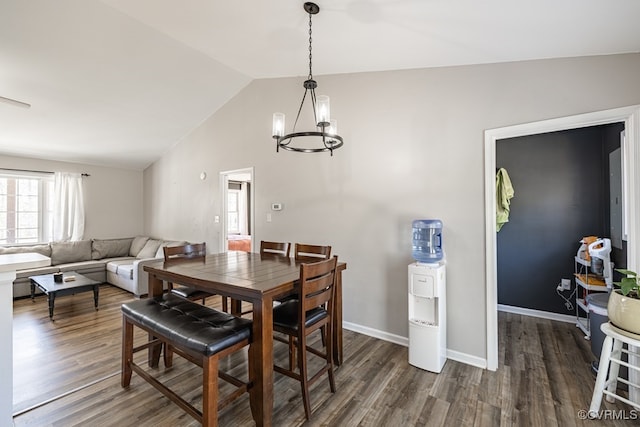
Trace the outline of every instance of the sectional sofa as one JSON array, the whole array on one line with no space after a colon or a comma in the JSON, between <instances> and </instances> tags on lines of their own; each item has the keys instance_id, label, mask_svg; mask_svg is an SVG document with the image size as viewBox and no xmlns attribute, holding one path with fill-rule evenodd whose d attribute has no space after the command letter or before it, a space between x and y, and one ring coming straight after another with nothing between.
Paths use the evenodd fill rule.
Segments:
<instances>
[{"instance_id":1,"label":"sectional sofa","mask_svg":"<svg viewBox=\"0 0 640 427\"><path fill-rule=\"evenodd\" d=\"M95 239L70 242L55 242L30 246L10 246L0 247L0 254L35 252L51 258L50 266L33 269L19 270L14 285L14 298L30 295L30 276L60 272L74 271L95 280L115 285L132 293L137 297L148 293L148 274L142 269L145 265L163 258L163 247L184 245L185 241L170 241L153 238L146 236L112 239Z\"/></svg>"}]
</instances>

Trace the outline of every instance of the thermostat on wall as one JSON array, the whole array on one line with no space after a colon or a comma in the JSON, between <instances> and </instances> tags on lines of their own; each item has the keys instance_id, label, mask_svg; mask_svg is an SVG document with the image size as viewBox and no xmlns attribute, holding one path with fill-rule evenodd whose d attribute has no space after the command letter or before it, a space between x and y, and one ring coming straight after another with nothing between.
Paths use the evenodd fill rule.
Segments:
<instances>
[{"instance_id":1,"label":"thermostat on wall","mask_svg":"<svg viewBox=\"0 0 640 427\"><path fill-rule=\"evenodd\" d=\"M282 203L272 203L271 208L274 211L278 211L282 210L283 206Z\"/></svg>"}]
</instances>

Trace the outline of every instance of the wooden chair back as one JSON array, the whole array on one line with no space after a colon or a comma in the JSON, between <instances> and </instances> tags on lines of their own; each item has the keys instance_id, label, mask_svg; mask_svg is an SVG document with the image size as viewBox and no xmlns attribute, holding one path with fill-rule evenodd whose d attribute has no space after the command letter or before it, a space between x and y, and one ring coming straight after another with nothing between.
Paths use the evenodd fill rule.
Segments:
<instances>
[{"instance_id":1,"label":"wooden chair back","mask_svg":"<svg viewBox=\"0 0 640 427\"><path fill-rule=\"evenodd\" d=\"M296 261L307 262L313 263L319 261L329 259L331 255L331 246L313 245L296 243L294 251L294 257Z\"/></svg>"},{"instance_id":2,"label":"wooden chair back","mask_svg":"<svg viewBox=\"0 0 640 427\"><path fill-rule=\"evenodd\" d=\"M306 313L315 308L324 306L327 311L328 315L327 323L329 323L333 313L333 292L335 280L335 274L337 263L337 255L332 258L312 263L304 263L300 265L300 276L299 313L300 327L304 329Z\"/></svg>"},{"instance_id":3,"label":"wooden chair back","mask_svg":"<svg viewBox=\"0 0 640 427\"><path fill-rule=\"evenodd\" d=\"M277 255L288 258L290 255L290 250L291 244L288 242L281 242L261 241L260 248L260 255L268 254L272 254Z\"/></svg>"},{"instance_id":4,"label":"wooden chair back","mask_svg":"<svg viewBox=\"0 0 640 427\"><path fill-rule=\"evenodd\" d=\"M188 244L180 246L165 246L163 249L165 262L177 262L186 260L203 259L206 255L206 242L193 244Z\"/></svg>"}]
</instances>

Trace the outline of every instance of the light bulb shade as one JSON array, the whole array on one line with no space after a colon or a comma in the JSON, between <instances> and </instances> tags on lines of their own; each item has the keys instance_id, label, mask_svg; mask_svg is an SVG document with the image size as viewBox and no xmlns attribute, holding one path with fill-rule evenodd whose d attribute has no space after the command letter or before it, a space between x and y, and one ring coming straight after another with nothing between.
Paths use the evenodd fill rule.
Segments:
<instances>
[{"instance_id":1,"label":"light bulb shade","mask_svg":"<svg viewBox=\"0 0 640 427\"><path fill-rule=\"evenodd\" d=\"M317 114L318 126L322 125L327 126L330 122L330 100L328 96L324 95L321 95L316 97L316 110Z\"/></svg>"},{"instance_id":2,"label":"light bulb shade","mask_svg":"<svg viewBox=\"0 0 640 427\"><path fill-rule=\"evenodd\" d=\"M273 115L272 134L273 137L281 137L284 135L285 123L285 114L283 113L274 113Z\"/></svg>"},{"instance_id":3,"label":"light bulb shade","mask_svg":"<svg viewBox=\"0 0 640 427\"><path fill-rule=\"evenodd\" d=\"M331 118L329 127L327 129L326 133L330 134L331 135L337 135L338 133L338 129L337 120Z\"/></svg>"}]
</instances>

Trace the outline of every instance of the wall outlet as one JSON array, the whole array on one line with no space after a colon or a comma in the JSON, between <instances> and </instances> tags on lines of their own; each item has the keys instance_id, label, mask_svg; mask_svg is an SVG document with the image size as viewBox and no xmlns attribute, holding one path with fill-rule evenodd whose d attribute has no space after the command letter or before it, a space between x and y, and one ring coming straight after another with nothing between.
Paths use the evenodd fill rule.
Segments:
<instances>
[{"instance_id":1,"label":"wall outlet","mask_svg":"<svg viewBox=\"0 0 640 427\"><path fill-rule=\"evenodd\" d=\"M564 290L570 290L571 288L571 280L569 279L563 279L565 278L561 279L561 283L563 291Z\"/></svg>"}]
</instances>

